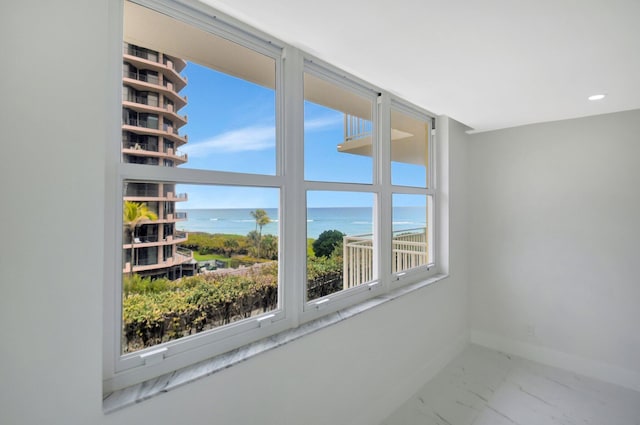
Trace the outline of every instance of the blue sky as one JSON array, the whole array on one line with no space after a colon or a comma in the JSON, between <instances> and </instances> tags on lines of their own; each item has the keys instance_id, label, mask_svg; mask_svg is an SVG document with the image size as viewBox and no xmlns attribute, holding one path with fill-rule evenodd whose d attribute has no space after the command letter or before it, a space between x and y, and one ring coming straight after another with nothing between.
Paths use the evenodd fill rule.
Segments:
<instances>
[{"instance_id":1,"label":"blue sky","mask_svg":"<svg viewBox=\"0 0 640 425\"><path fill-rule=\"evenodd\" d=\"M188 84L180 93L187 96L188 104L179 113L188 115L188 123L180 129L181 134L188 134L189 142L180 149L189 154L189 160L183 167L224 171L249 172L261 174L275 174L275 96L273 91L225 74L219 73L189 62L182 74L188 78Z\"/></svg>"},{"instance_id":2,"label":"blue sky","mask_svg":"<svg viewBox=\"0 0 640 425\"><path fill-rule=\"evenodd\" d=\"M276 171L275 140L275 94L273 90L189 62L182 74L188 78L188 84L180 93L188 97L188 104L178 112L188 116L188 123L180 129L180 134L188 134L188 143L179 149L189 155L188 160L182 167L202 169L274 175ZM372 158L337 152L337 145L343 141L343 113L305 101L305 178L309 180L340 181L359 183L372 183ZM189 193L189 201L181 204L180 209L201 208L273 208L278 206L277 191L268 190L263 192L253 189L211 187L190 185L177 190ZM316 192L309 202L309 207L326 207L369 206L360 197L343 194Z\"/></svg>"}]
</instances>

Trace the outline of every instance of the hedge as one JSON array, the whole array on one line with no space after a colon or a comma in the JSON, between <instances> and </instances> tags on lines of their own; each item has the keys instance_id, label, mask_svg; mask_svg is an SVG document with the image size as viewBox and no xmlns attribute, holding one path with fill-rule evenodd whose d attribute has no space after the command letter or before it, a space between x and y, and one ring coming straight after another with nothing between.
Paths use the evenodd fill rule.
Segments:
<instances>
[{"instance_id":1,"label":"hedge","mask_svg":"<svg viewBox=\"0 0 640 425\"><path fill-rule=\"evenodd\" d=\"M167 290L150 290L125 292L123 300L123 352L130 352L223 325L271 310L277 307L277 267L275 263L251 269L241 274L209 274L183 278L165 285L157 285ZM154 285L140 285L141 287Z\"/></svg>"}]
</instances>

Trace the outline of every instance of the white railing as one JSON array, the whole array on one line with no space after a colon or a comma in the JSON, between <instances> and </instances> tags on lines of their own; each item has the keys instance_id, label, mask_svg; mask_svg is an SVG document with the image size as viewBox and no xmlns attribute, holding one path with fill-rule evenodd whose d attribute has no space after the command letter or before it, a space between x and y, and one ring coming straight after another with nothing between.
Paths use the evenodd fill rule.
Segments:
<instances>
[{"instance_id":1,"label":"white railing","mask_svg":"<svg viewBox=\"0 0 640 425\"><path fill-rule=\"evenodd\" d=\"M373 279L373 243L371 235L361 235L357 236L347 236L343 237L343 289L347 289Z\"/></svg>"},{"instance_id":2,"label":"white railing","mask_svg":"<svg viewBox=\"0 0 640 425\"><path fill-rule=\"evenodd\" d=\"M427 243L426 228L419 228L394 232L393 241L392 273L394 273L427 264Z\"/></svg>"},{"instance_id":3,"label":"white railing","mask_svg":"<svg viewBox=\"0 0 640 425\"><path fill-rule=\"evenodd\" d=\"M358 117L352 115L344 114L344 138L345 142L352 140L358 139L372 135L372 122L368 120Z\"/></svg>"},{"instance_id":4,"label":"white railing","mask_svg":"<svg viewBox=\"0 0 640 425\"><path fill-rule=\"evenodd\" d=\"M343 289L347 289L369 281L373 280L373 244L372 235L344 236L343 241ZM394 232L392 244L392 272L394 273L427 264L427 245L426 228L417 228Z\"/></svg>"}]
</instances>

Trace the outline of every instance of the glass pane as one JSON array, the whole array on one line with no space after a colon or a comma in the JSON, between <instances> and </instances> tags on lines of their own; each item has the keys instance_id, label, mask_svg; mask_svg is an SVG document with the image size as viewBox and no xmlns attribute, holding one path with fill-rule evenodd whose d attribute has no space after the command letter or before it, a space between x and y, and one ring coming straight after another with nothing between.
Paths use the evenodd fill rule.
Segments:
<instances>
[{"instance_id":1,"label":"glass pane","mask_svg":"<svg viewBox=\"0 0 640 425\"><path fill-rule=\"evenodd\" d=\"M353 183L372 183L372 115L373 105L371 101L327 81L310 74L304 73L304 135L305 179L312 181L346 182Z\"/></svg>"},{"instance_id":2,"label":"glass pane","mask_svg":"<svg viewBox=\"0 0 640 425\"><path fill-rule=\"evenodd\" d=\"M430 131L430 122L418 119L396 110L391 109L391 172L392 184L397 185L419 187L427 187L428 146Z\"/></svg>"},{"instance_id":3,"label":"glass pane","mask_svg":"<svg viewBox=\"0 0 640 425\"><path fill-rule=\"evenodd\" d=\"M430 237L431 229L429 222L431 208L426 195L402 194L393 194L392 200L393 206L392 212L393 216L392 235L392 272L394 273L429 264L432 260L430 255L431 249Z\"/></svg>"},{"instance_id":4,"label":"glass pane","mask_svg":"<svg viewBox=\"0 0 640 425\"><path fill-rule=\"evenodd\" d=\"M321 191L308 191L307 199L307 299L311 300L370 281L374 279L373 218L374 194L368 193Z\"/></svg>"},{"instance_id":5,"label":"glass pane","mask_svg":"<svg viewBox=\"0 0 640 425\"><path fill-rule=\"evenodd\" d=\"M123 238L122 254L123 260L123 325L122 354L219 327L278 308L279 208L279 190L274 188L234 187L203 185L187 185L164 182L127 181L124 185Z\"/></svg>"},{"instance_id":6,"label":"glass pane","mask_svg":"<svg viewBox=\"0 0 640 425\"><path fill-rule=\"evenodd\" d=\"M275 95L276 65L274 59L214 35L201 31L143 7L126 2L123 60L123 117L122 152L123 162L174 167L179 166L200 169L274 175L276 171L276 100ZM158 141L152 145L146 142L151 136Z\"/></svg>"}]
</instances>

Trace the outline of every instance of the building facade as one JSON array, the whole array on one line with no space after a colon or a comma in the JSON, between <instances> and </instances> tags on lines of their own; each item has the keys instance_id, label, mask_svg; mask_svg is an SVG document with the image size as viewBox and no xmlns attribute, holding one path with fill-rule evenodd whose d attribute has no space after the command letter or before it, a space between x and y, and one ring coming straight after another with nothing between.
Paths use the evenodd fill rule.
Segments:
<instances>
[{"instance_id":1,"label":"building facade","mask_svg":"<svg viewBox=\"0 0 640 425\"><path fill-rule=\"evenodd\" d=\"M122 162L167 167L176 167L187 162L187 155L180 152L179 148L187 143L187 135L181 135L179 129L187 123L187 118L177 112L187 104L187 99L178 93L187 85L187 80L179 74L187 64L183 59L124 42L123 58L122 141ZM133 240L127 231L123 237L124 274L132 272L141 275L176 279L185 274L191 274L193 259L192 252L177 246L187 240L187 234L176 229L176 223L186 220L186 213L176 211L177 202L187 201L187 194L176 193L176 185L172 183L140 182L125 182L124 201L143 203L157 216L157 220L147 221L136 227Z\"/></svg>"}]
</instances>

